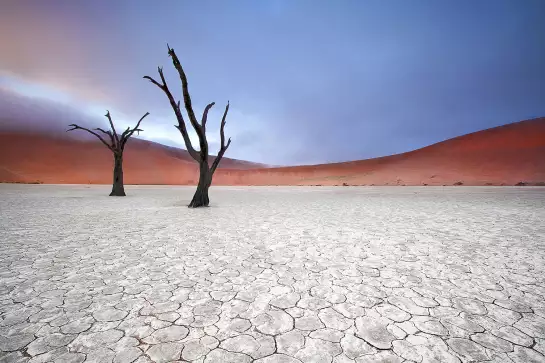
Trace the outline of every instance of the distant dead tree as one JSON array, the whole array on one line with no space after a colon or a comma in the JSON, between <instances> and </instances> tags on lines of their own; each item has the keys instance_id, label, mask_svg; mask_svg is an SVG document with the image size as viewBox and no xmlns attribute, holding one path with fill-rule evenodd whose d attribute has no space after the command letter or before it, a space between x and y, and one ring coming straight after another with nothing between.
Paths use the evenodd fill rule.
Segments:
<instances>
[{"instance_id":1,"label":"distant dead tree","mask_svg":"<svg viewBox=\"0 0 545 363\"><path fill-rule=\"evenodd\" d=\"M149 76L142 77L147 79L163 91L168 98L171 106L177 118L178 124L174 126L180 131L184 140L187 150L193 159L199 163L200 169L199 180L197 189L188 207L193 208L205 206L209 206L209 200L208 191L211 184L213 175L227 149L231 142L230 137L225 144L224 128L226 123L226 118L229 108L229 101L227 104L222 119L220 127L220 135L221 141L220 150L213 162L209 167L208 154L209 150L206 135L206 123L209 110L216 104L213 102L207 105L204 110L200 124L197 120L188 89L188 83L186 75L174 50L170 48L167 43L169 57L172 57L173 64L179 75L182 85L184 105L188 115L189 121L197 134L199 139L199 151L195 150L191 142L181 110L179 100L177 103L168 87L164 76L162 67L158 67L158 72L161 79L161 83Z\"/></svg>"},{"instance_id":2,"label":"distant dead tree","mask_svg":"<svg viewBox=\"0 0 545 363\"><path fill-rule=\"evenodd\" d=\"M71 129L66 132L78 129L86 131L95 136L107 147L112 151L114 158L113 185L110 196L126 196L124 189L123 176L123 152L127 142L134 132L144 131L139 128L140 124L145 117L149 115L148 111L144 116L142 116L134 128L129 127L120 135L118 135L115 128L109 112L108 110L105 116L106 116L112 129L107 131L101 128L96 128L95 130L109 136L109 143L98 133L89 129L74 124L70 124Z\"/></svg>"}]
</instances>

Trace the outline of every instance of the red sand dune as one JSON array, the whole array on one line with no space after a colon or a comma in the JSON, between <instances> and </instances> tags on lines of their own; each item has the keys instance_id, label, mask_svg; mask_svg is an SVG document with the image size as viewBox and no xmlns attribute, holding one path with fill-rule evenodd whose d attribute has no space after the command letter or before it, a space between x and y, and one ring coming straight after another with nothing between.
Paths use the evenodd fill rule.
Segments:
<instances>
[{"instance_id":1,"label":"red sand dune","mask_svg":"<svg viewBox=\"0 0 545 363\"><path fill-rule=\"evenodd\" d=\"M538 118L489 129L458 137L407 153L365 160L331 164L274 168L265 168L261 165L242 161L224 158L214 177L214 185L340 185L344 183L351 185L452 185L458 182L468 185L514 185L520 182L531 184L542 184L545 180L545 118ZM60 136L17 133L0 133L0 181L84 184L111 184L113 163L111 153L98 141L82 141ZM143 140L134 139L129 142L125 151L124 174L126 184L195 184L198 177L197 165L189 156L186 151Z\"/></svg>"}]
</instances>

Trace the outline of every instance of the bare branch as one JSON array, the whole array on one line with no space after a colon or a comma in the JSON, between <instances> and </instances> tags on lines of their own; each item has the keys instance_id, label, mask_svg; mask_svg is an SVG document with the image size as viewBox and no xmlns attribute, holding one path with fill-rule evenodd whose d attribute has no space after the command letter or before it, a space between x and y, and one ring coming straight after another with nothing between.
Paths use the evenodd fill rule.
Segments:
<instances>
[{"instance_id":1,"label":"bare branch","mask_svg":"<svg viewBox=\"0 0 545 363\"><path fill-rule=\"evenodd\" d=\"M111 145L115 145L114 137L111 131L107 131L101 128L96 128L95 130L99 131L105 134L110 138L111 144Z\"/></svg>"},{"instance_id":2,"label":"bare branch","mask_svg":"<svg viewBox=\"0 0 545 363\"><path fill-rule=\"evenodd\" d=\"M163 71L163 67L158 67L158 72L160 76L163 86L166 86L166 82Z\"/></svg>"},{"instance_id":3,"label":"bare branch","mask_svg":"<svg viewBox=\"0 0 545 363\"><path fill-rule=\"evenodd\" d=\"M213 103L208 104L205 109L202 116L201 125L205 133L208 113L211 108L215 105L215 102L211 102Z\"/></svg>"},{"instance_id":4,"label":"bare branch","mask_svg":"<svg viewBox=\"0 0 545 363\"><path fill-rule=\"evenodd\" d=\"M144 118L148 116L150 112L146 112L139 120L135 127L132 129L131 130L129 126L127 129L123 134L122 137L122 144L123 148L124 146L128 140L134 133L135 131L139 132L144 130L140 129L139 128L140 124Z\"/></svg>"},{"instance_id":5,"label":"bare branch","mask_svg":"<svg viewBox=\"0 0 545 363\"><path fill-rule=\"evenodd\" d=\"M126 127L128 128L122 133L121 138L122 142L124 140L127 134L131 131L130 127Z\"/></svg>"},{"instance_id":6,"label":"bare branch","mask_svg":"<svg viewBox=\"0 0 545 363\"><path fill-rule=\"evenodd\" d=\"M140 124L144 118L148 116L149 114L149 112L145 112L147 113L143 115L139 120L133 130L133 132L134 134L134 131L138 131L139 129Z\"/></svg>"},{"instance_id":7,"label":"bare branch","mask_svg":"<svg viewBox=\"0 0 545 363\"><path fill-rule=\"evenodd\" d=\"M154 84L161 89L164 90L166 85L162 76L163 84L161 84L151 77L149 76L145 76L142 78L147 79L152 83ZM158 67L159 74L162 75L162 68L160 67Z\"/></svg>"},{"instance_id":8,"label":"bare branch","mask_svg":"<svg viewBox=\"0 0 545 363\"><path fill-rule=\"evenodd\" d=\"M194 149L186 129L184 123L179 123L178 125L174 125L180 132L182 135L187 150L192 158L196 161L200 163L201 159L200 152Z\"/></svg>"},{"instance_id":9,"label":"bare branch","mask_svg":"<svg viewBox=\"0 0 545 363\"><path fill-rule=\"evenodd\" d=\"M75 129L80 129L86 131L95 136L106 146L113 152L116 153L116 150L115 150L113 145L109 145L101 136L93 131L83 127L79 126L75 124L70 124L69 126L73 128L67 130L67 132L70 131L77 130Z\"/></svg>"},{"instance_id":10,"label":"bare branch","mask_svg":"<svg viewBox=\"0 0 545 363\"><path fill-rule=\"evenodd\" d=\"M223 157L231 142L231 138L229 138L227 144L223 147L221 147L220 151L214 160L210 170L211 174L214 174L215 171L219 165Z\"/></svg>"},{"instance_id":11,"label":"bare branch","mask_svg":"<svg viewBox=\"0 0 545 363\"><path fill-rule=\"evenodd\" d=\"M176 127L181 133L185 143L187 150L194 160L200 162L201 158L199 153L194 148L189 137L183 116L181 112L180 105L180 101L176 102L169 89L166 81L161 67L158 67L158 71L160 75L161 79L163 83L162 85L147 75L144 78L148 79L153 83L157 85L166 95L174 111L178 121L178 125L174 127Z\"/></svg>"},{"instance_id":12,"label":"bare branch","mask_svg":"<svg viewBox=\"0 0 545 363\"><path fill-rule=\"evenodd\" d=\"M182 135L187 150L192 157L195 161L200 162L201 159L200 152L196 151L193 146L187 130L184 118L180 108L180 100L176 103L172 95L167 87L165 87L165 92L167 96L174 111L178 121L178 125L174 126L179 130Z\"/></svg>"},{"instance_id":13,"label":"bare branch","mask_svg":"<svg viewBox=\"0 0 545 363\"><path fill-rule=\"evenodd\" d=\"M117 133L110 115L109 111L107 109L107 112L105 116L107 117L111 127L116 143L115 145L118 146L119 144L119 139Z\"/></svg>"},{"instance_id":14,"label":"bare branch","mask_svg":"<svg viewBox=\"0 0 545 363\"><path fill-rule=\"evenodd\" d=\"M178 124L174 126L179 130L183 137L187 150L194 160L200 163L200 154L194 148L189 137L183 116L181 112L180 105L180 101L176 102L169 89L167 84L161 67L158 67L158 71L161 77L163 83L162 85L156 81L152 78L148 76L142 77L149 80L161 89L166 95L177 118Z\"/></svg>"},{"instance_id":15,"label":"bare branch","mask_svg":"<svg viewBox=\"0 0 545 363\"><path fill-rule=\"evenodd\" d=\"M186 100L186 92L188 98L189 96L187 89L187 80L184 72L184 79L186 79L186 91L184 94L184 103L186 106L191 123L195 129L199 137L201 149L198 153L192 145L180 107L180 102L176 102L169 89L164 75L162 67L158 67L158 71L162 84L149 76L145 76L142 78L147 79L161 89L166 94L179 122L175 127L179 130L183 137L187 150L194 160L195 159L198 163L202 159L201 155L203 151L207 153L208 146L206 140L206 138L199 125L196 121L194 113L192 109L190 97L189 100L189 109ZM167 45L170 55L173 50ZM174 53L173 61L178 59ZM177 61L178 65L179 61Z\"/></svg>"},{"instance_id":16,"label":"bare branch","mask_svg":"<svg viewBox=\"0 0 545 363\"><path fill-rule=\"evenodd\" d=\"M211 173L213 174L218 166L224 154L230 145L231 141L231 138L229 138L227 144L225 144L225 135L224 130L226 122L226 118L229 110L229 102L228 100L222 119L220 127L220 137L221 143L220 150L218 154L214 160L211 169Z\"/></svg>"},{"instance_id":17,"label":"bare branch","mask_svg":"<svg viewBox=\"0 0 545 363\"><path fill-rule=\"evenodd\" d=\"M224 129L226 123L226 119L229 109L229 107L230 105L228 100L222 119L220 127L221 149L222 148L223 148L225 144L225 140Z\"/></svg>"},{"instance_id":18,"label":"bare branch","mask_svg":"<svg viewBox=\"0 0 545 363\"><path fill-rule=\"evenodd\" d=\"M167 43L168 51L169 55L172 59L174 66L178 72L182 83L183 98L185 107L189 118L190 122L194 128L198 135L201 142L201 146L203 145L203 141L206 141L206 139L197 120L193 109L192 104L191 98L188 89L188 83L186 75L176 54L174 49L170 48ZM202 153L202 147L201 150Z\"/></svg>"}]
</instances>

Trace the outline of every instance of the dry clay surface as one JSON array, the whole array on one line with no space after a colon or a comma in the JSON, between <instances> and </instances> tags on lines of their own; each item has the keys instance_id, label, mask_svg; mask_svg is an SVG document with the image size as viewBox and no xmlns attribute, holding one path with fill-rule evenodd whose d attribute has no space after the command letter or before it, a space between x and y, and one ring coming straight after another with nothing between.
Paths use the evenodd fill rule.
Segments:
<instances>
[{"instance_id":1,"label":"dry clay surface","mask_svg":"<svg viewBox=\"0 0 545 363\"><path fill-rule=\"evenodd\" d=\"M109 186L0 185L0 362L233 362L279 363L310 362L545 362L545 187L450 187L278 188L220 187L211 189L212 208L191 210L184 206L191 198L194 187L127 187L127 198L108 197Z\"/></svg>"}]
</instances>

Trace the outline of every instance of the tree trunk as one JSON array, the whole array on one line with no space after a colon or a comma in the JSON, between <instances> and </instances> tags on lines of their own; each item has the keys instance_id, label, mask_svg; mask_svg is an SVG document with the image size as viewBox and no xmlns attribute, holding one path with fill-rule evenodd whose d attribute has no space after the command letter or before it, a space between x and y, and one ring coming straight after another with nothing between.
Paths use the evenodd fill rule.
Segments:
<instances>
[{"instance_id":1,"label":"tree trunk","mask_svg":"<svg viewBox=\"0 0 545 363\"><path fill-rule=\"evenodd\" d=\"M123 165L122 154L120 155L114 155L114 161L113 184L112 190L109 196L126 196L124 189L123 176Z\"/></svg>"},{"instance_id":2,"label":"tree trunk","mask_svg":"<svg viewBox=\"0 0 545 363\"><path fill-rule=\"evenodd\" d=\"M209 198L208 193L211 182L212 176L208 166L207 162L200 165L200 174L197 189L193 197L191 202L188 206L189 208L206 207L209 205Z\"/></svg>"}]
</instances>

